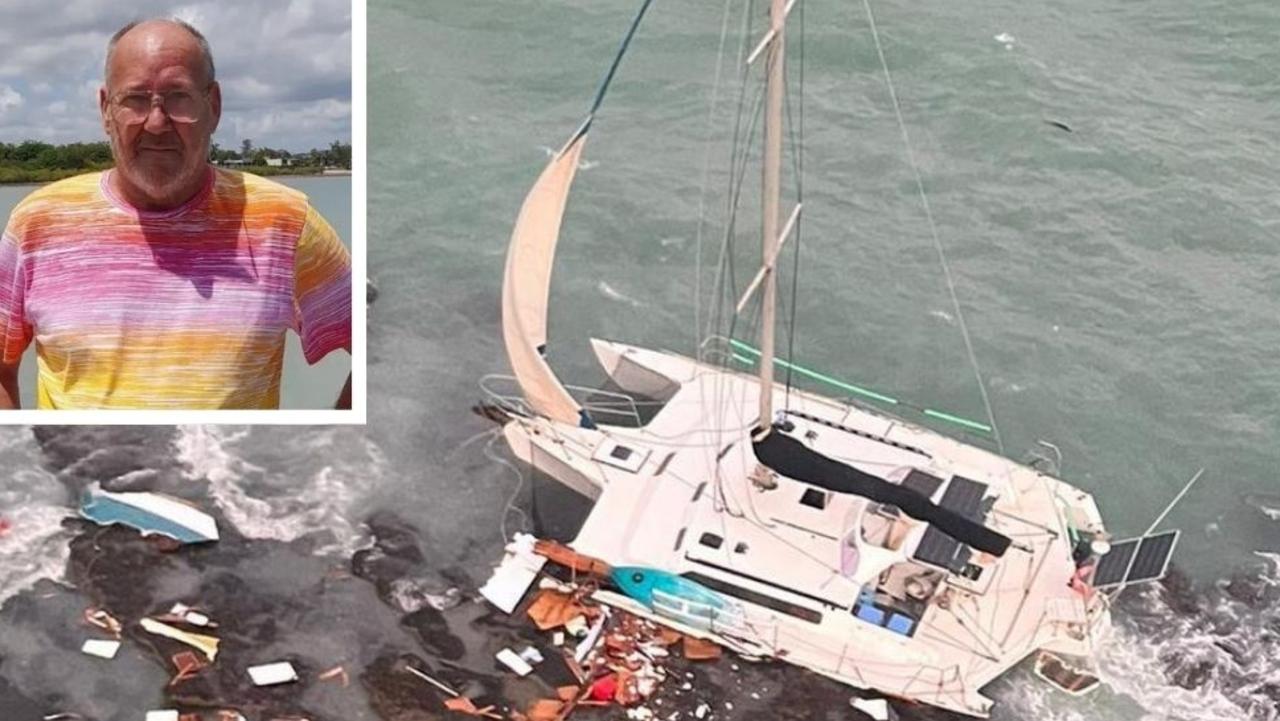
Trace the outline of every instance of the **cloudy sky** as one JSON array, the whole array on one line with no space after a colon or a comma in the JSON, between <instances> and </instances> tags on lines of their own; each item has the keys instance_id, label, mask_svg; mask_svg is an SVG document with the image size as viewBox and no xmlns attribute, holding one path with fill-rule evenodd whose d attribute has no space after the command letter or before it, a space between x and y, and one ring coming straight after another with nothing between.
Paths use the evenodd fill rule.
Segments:
<instances>
[{"instance_id":1,"label":"cloudy sky","mask_svg":"<svg viewBox=\"0 0 1280 721\"><path fill-rule=\"evenodd\" d=\"M107 40L124 24L134 19L178 16L196 26L210 41L223 94L223 117L213 142L236 149L246 137L258 145L299 152L351 139L351 0L57 0L0 0L0 143L32 139L55 143L104 140L97 107L97 91L101 84Z\"/></svg>"}]
</instances>

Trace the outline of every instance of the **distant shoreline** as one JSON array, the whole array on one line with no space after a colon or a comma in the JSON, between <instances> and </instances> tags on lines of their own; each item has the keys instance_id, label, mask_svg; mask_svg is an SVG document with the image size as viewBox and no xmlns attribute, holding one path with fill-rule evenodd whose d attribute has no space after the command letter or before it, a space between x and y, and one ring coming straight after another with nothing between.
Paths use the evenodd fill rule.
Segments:
<instances>
[{"instance_id":1,"label":"distant shoreline","mask_svg":"<svg viewBox=\"0 0 1280 721\"><path fill-rule=\"evenodd\" d=\"M67 170L50 170L28 171L24 169L0 168L0 186L42 185L83 174L98 172L107 168ZM222 168L246 172L265 177L280 176L299 177L334 178L351 177L353 171L343 168L323 169L312 167L294 169L271 166L214 166Z\"/></svg>"}]
</instances>

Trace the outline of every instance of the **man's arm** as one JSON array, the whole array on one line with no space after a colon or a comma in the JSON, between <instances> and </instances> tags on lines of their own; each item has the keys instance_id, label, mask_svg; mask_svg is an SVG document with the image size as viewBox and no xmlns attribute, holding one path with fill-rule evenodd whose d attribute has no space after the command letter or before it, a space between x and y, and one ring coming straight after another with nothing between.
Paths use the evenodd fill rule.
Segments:
<instances>
[{"instance_id":1,"label":"man's arm","mask_svg":"<svg viewBox=\"0 0 1280 721\"><path fill-rule=\"evenodd\" d=\"M0 410L15 409L20 409L20 401L18 381L19 362L12 365L0 364Z\"/></svg>"}]
</instances>

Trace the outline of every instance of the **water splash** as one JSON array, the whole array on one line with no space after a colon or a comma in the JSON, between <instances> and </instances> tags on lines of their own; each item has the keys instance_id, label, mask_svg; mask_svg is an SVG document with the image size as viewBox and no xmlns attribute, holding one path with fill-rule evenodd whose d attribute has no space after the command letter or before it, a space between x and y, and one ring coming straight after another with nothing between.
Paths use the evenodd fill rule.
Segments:
<instances>
[{"instance_id":1,"label":"water splash","mask_svg":"<svg viewBox=\"0 0 1280 721\"><path fill-rule=\"evenodd\" d=\"M39 449L26 428L11 428L0 435L0 476L0 518L4 519L4 529L0 534L0 604L42 579L62 580L68 555L68 542L72 534L62 527L62 519L74 514L67 504L67 493L63 485L40 465Z\"/></svg>"},{"instance_id":2,"label":"water splash","mask_svg":"<svg viewBox=\"0 0 1280 721\"><path fill-rule=\"evenodd\" d=\"M1237 574L1202 593L1183 575L1174 572L1164 582L1136 588L1122 595L1118 609L1117 638L1108 645L1100 660L1105 680L1112 689L1133 699L1147 712L1144 718L1177 721L1271 721L1280 720L1280 636L1273 630L1280 627L1280 564L1268 563L1265 568Z\"/></svg>"},{"instance_id":3,"label":"water splash","mask_svg":"<svg viewBox=\"0 0 1280 721\"><path fill-rule=\"evenodd\" d=\"M350 429L323 428L300 433L295 428L273 429L264 427L259 429L188 426L179 428L178 458L189 470L188 479L208 481L210 494L226 518L242 534L251 538L268 538L288 542L314 534L323 543L317 553L350 555L362 541L362 531L348 519L358 517L359 489L377 487L382 483L387 461L377 446Z\"/></svg>"},{"instance_id":4,"label":"water splash","mask_svg":"<svg viewBox=\"0 0 1280 721\"><path fill-rule=\"evenodd\" d=\"M611 286L606 282L602 280L598 282L596 287L598 292L608 299L617 302L624 303L633 307L641 307L642 303L635 299L622 293Z\"/></svg>"}]
</instances>

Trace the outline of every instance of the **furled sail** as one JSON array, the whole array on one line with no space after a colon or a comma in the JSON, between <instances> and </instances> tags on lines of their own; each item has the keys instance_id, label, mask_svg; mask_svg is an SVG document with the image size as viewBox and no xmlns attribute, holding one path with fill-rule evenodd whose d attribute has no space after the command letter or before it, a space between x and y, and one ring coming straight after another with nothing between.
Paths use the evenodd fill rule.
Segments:
<instances>
[{"instance_id":1,"label":"furled sail","mask_svg":"<svg viewBox=\"0 0 1280 721\"><path fill-rule=\"evenodd\" d=\"M861 496L877 502L896 506L906 515L928 523L952 538L973 548L999 557L1005 553L1011 544L1010 538L986 527L980 522L933 503L930 499L909 488L889 482L818 453L799 441L775 430L753 444L753 450L761 463L784 476L836 492Z\"/></svg>"},{"instance_id":2,"label":"furled sail","mask_svg":"<svg viewBox=\"0 0 1280 721\"><path fill-rule=\"evenodd\" d=\"M527 195L516 222L507 256L503 288L502 311L504 340L511 367L528 403L535 411L552 419L568 423L589 425L589 420L582 409L554 374L544 357L547 338L547 313L551 276L556 246L568 195L586 139L585 125L549 163Z\"/></svg>"}]
</instances>

